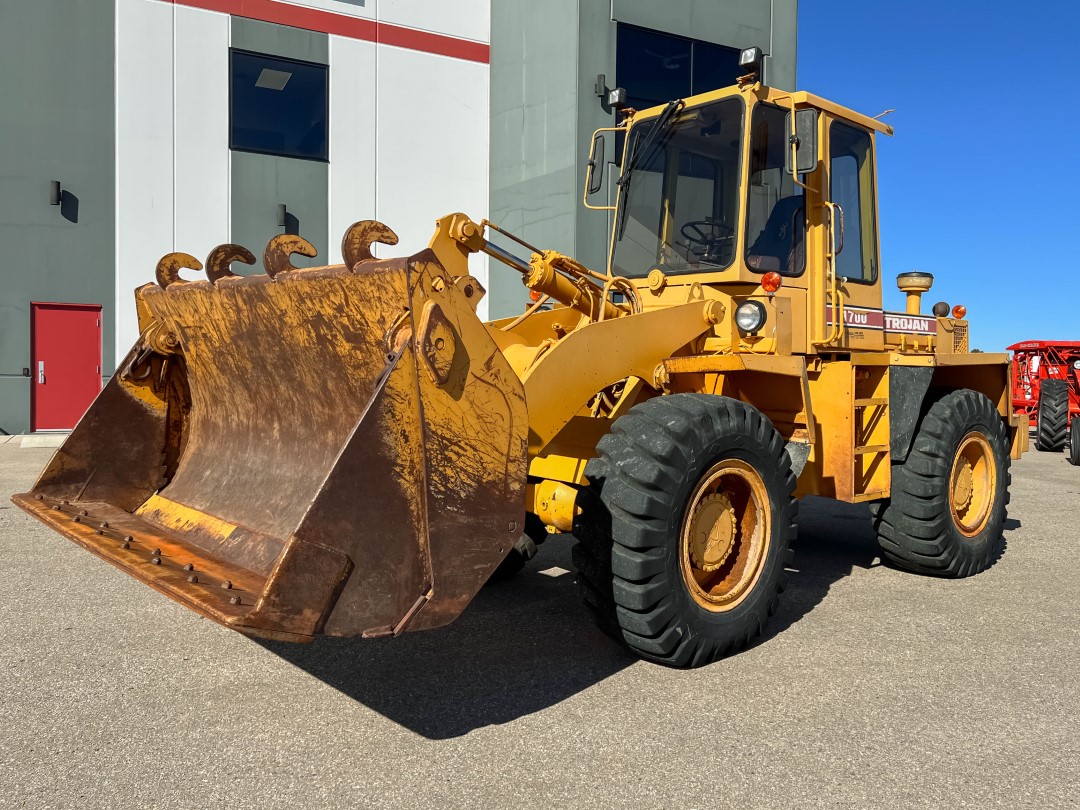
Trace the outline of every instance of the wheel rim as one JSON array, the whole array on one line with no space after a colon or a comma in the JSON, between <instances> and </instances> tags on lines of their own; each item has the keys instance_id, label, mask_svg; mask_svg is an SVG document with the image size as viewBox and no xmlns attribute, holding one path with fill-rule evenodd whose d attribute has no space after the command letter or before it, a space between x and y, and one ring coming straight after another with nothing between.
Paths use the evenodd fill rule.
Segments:
<instances>
[{"instance_id":1,"label":"wheel rim","mask_svg":"<svg viewBox=\"0 0 1080 810\"><path fill-rule=\"evenodd\" d=\"M955 454L950 475L949 501L953 522L963 535L971 537L982 531L990 518L996 487L997 472L991 447L985 436L973 430L962 439Z\"/></svg>"},{"instance_id":2,"label":"wheel rim","mask_svg":"<svg viewBox=\"0 0 1080 810\"><path fill-rule=\"evenodd\" d=\"M680 536L680 562L683 579L690 594L699 606L712 612L724 612L733 609L747 597L760 577L771 542L769 499L763 479L751 465L736 459L726 459L712 467L698 484L691 496Z\"/></svg>"}]
</instances>

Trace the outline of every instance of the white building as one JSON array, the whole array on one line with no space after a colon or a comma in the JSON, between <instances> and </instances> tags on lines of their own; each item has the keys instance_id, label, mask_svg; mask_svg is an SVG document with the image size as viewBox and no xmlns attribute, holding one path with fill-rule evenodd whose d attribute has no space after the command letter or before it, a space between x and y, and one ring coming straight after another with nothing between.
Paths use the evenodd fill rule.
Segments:
<instances>
[{"instance_id":1,"label":"white building","mask_svg":"<svg viewBox=\"0 0 1080 810\"><path fill-rule=\"evenodd\" d=\"M457 211L503 223L534 243L566 251L602 267L605 222L580 208L580 187L589 133L615 119L605 91L621 84L639 105L732 82L736 49L757 44L767 52L766 80L780 87L794 84L796 0L727 0L720 2L625 0L39 0L2 0L0 95L0 232L6 251L0 267L0 431L69 429L138 337L132 289L153 279L157 259L175 250L203 258L218 244L235 241L259 256L269 238L284 231L300 233L320 250L311 264L337 263L342 232L357 219L379 219L398 233L400 244L382 255L409 255L427 246L436 216ZM520 282L498 267L490 280L482 257L472 270L490 290L480 314L502 316L524 303Z\"/></svg>"}]
</instances>

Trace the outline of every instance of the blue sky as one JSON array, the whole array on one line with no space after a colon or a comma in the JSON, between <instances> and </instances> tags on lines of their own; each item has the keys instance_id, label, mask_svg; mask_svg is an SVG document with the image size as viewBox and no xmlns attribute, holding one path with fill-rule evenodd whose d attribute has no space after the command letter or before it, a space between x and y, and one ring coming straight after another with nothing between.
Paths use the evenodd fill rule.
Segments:
<instances>
[{"instance_id":1,"label":"blue sky","mask_svg":"<svg viewBox=\"0 0 1080 810\"><path fill-rule=\"evenodd\" d=\"M869 115L896 108L886 119L896 129L893 138L879 137L878 165L884 306L901 310L903 298L894 285L897 273L915 269L934 273L935 287L924 300L924 310L939 299L968 306L972 347L995 352L1020 339L1080 339L1080 188L1080 88L1080 3L1065 0L1019 3L996 0L911 0L902 3L871 0L799 0L798 86Z\"/></svg>"}]
</instances>

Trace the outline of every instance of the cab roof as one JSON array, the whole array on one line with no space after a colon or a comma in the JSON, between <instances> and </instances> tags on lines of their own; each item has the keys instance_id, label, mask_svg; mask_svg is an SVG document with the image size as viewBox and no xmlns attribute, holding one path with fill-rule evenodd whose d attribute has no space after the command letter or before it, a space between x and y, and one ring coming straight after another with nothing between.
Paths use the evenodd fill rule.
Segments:
<instances>
[{"instance_id":1,"label":"cab roof","mask_svg":"<svg viewBox=\"0 0 1080 810\"><path fill-rule=\"evenodd\" d=\"M688 107L695 106L728 97L739 96L747 91L755 93L760 101L783 102L793 103L797 107L813 107L867 129L891 136L895 133L893 128L877 119L862 114L819 96L803 91L787 92L756 83L742 88L736 85L687 97L682 99ZM634 113L631 122L654 117L661 113L667 105L658 105Z\"/></svg>"}]
</instances>

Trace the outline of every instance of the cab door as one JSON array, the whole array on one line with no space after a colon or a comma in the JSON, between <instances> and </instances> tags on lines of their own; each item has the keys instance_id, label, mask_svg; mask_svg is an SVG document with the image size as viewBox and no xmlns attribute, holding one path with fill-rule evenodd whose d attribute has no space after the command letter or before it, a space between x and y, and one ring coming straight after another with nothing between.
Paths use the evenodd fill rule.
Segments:
<instances>
[{"instance_id":1,"label":"cab door","mask_svg":"<svg viewBox=\"0 0 1080 810\"><path fill-rule=\"evenodd\" d=\"M842 120L830 118L825 121L827 166L826 191L826 214L831 217L836 281L843 304L843 332L835 346L854 349L880 350L884 348L882 301L876 209L877 205L873 133ZM826 319L832 324L836 316L830 305Z\"/></svg>"}]
</instances>

